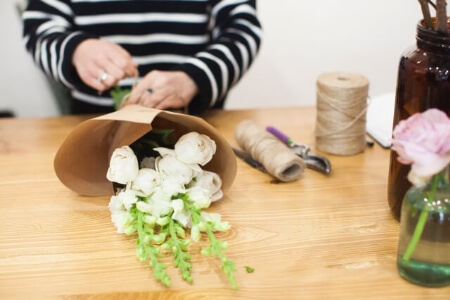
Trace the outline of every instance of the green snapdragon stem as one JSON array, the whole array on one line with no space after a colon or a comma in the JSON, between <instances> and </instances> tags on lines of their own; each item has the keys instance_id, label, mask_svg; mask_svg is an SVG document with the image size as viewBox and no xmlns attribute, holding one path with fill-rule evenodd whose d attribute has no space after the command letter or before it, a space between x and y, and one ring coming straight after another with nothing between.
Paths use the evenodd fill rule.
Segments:
<instances>
[{"instance_id":1,"label":"green snapdragon stem","mask_svg":"<svg viewBox=\"0 0 450 300\"><path fill-rule=\"evenodd\" d=\"M408 263L414 252L423 232L428 216L429 211L427 206L425 206L420 215L417 223L412 237L404 254L402 259ZM429 202L432 202L434 199L439 179L439 174L438 174L434 176L433 175L431 190L429 194Z\"/></svg>"}]
</instances>

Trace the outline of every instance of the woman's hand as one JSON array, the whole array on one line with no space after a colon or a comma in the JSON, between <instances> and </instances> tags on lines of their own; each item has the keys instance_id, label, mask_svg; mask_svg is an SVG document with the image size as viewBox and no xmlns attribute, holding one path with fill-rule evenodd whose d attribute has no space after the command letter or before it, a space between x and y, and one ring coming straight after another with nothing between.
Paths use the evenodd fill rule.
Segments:
<instances>
[{"instance_id":1,"label":"woman's hand","mask_svg":"<svg viewBox=\"0 0 450 300\"><path fill-rule=\"evenodd\" d=\"M133 89L127 104L138 104L152 108L160 109L162 110L170 108L181 108L188 105L198 92L198 88L194 81L185 73L181 71L152 71L147 74Z\"/></svg>"},{"instance_id":2,"label":"woman's hand","mask_svg":"<svg viewBox=\"0 0 450 300\"><path fill-rule=\"evenodd\" d=\"M87 85L101 92L114 86L121 79L128 77L136 76L137 72L137 64L133 62L130 54L120 46L111 42L99 39L87 39L78 45L72 58L72 62L76 69L81 80Z\"/></svg>"}]
</instances>

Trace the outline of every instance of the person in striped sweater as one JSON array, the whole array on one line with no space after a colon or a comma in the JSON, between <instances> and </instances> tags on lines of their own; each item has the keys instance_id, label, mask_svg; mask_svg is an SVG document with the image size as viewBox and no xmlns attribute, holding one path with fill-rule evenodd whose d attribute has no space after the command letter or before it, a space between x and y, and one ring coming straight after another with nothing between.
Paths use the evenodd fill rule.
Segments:
<instances>
[{"instance_id":1,"label":"person in striped sweater","mask_svg":"<svg viewBox=\"0 0 450 300\"><path fill-rule=\"evenodd\" d=\"M69 88L73 99L71 105L72 113L88 113L113 111L113 101L109 95L110 89L117 85L123 88L129 88L135 83L137 74L141 75L130 96L128 103L135 103L159 109L175 109L187 106L190 114L199 114L210 108L222 108L228 92L243 76L257 56L261 42L261 26L256 13L256 0L68 0L31 0L22 16L24 27L24 41L28 51L47 76Z\"/></svg>"}]
</instances>

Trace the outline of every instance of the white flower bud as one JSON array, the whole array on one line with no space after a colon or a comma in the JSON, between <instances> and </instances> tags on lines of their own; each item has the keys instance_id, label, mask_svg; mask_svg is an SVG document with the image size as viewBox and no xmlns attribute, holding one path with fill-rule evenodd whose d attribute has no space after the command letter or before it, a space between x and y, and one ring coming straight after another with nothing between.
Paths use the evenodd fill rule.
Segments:
<instances>
[{"instance_id":1,"label":"white flower bud","mask_svg":"<svg viewBox=\"0 0 450 300\"><path fill-rule=\"evenodd\" d=\"M166 217L158 218L156 221L157 224L162 227L162 226L166 225L170 222L170 218L168 216L164 216Z\"/></svg>"},{"instance_id":2,"label":"white flower bud","mask_svg":"<svg viewBox=\"0 0 450 300\"><path fill-rule=\"evenodd\" d=\"M140 211L144 213L148 213L151 214L153 209L153 206L150 204L144 201L138 201L136 204L136 208Z\"/></svg>"},{"instance_id":3,"label":"white flower bud","mask_svg":"<svg viewBox=\"0 0 450 300\"><path fill-rule=\"evenodd\" d=\"M199 226L195 225L191 228L191 238L194 242L198 242L200 239L200 235L201 237L200 233Z\"/></svg>"},{"instance_id":4,"label":"white flower bud","mask_svg":"<svg viewBox=\"0 0 450 300\"><path fill-rule=\"evenodd\" d=\"M172 215L172 219L175 220L179 223L184 227L186 227L190 218L190 215L188 211L184 208L184 204L183 200L179 199L175 199L177 200L172 200L172 207L174 211Z\"/></svg>"},{"instance_id":5,"label":"white flower bud","mask_svg":"<svg viewBox=\"0 0 450 300\"><path fill-rule=\"evenodd\" d=\"M121 212L116 212L111 214L111 219L117 229L117 232L120 234L125 233L125 228L128 217L128 213L125 211Z\"/></svg>"},{"instance_id":6,"label":"white flower bud","mask_svg":"<svg viewBox=\"0 0 450 300\"><path fill-rule=\"evenodd\" d=\"M118 199L119 197L123 203L124 207L128 210L132 207L131 206L137 202L137 196L135 191L131 190L123 190L117 195Z\"/></svg>"},{"instance_id":7,"label":"white flower bud","mask_svg":"<svg viewBox=\"0 0 450 300\"><path fill-rule=\"evenodd\" d=\"M125 208L122 199L116 196L112 196L110 200L109 207L111 212L113 213L120 212L124 212L125 210Z\"/></svg>"},{"instance_id":8,"label":"white flower bud","mask_svg":"<svg viewBox=\"0 0 450 300\"><path fill-rule=\"evenodd\" d=\"M194 186L194 187L188 189L186 192L189 197L189 200L194 204L195 208L200 209L209 207L211 203L210 195L209 191L203 188L198 186Z\"/></svg>"},{"instance_id":9,"label":"white flower bud","mask_svg":"<svg viewBox=\"0 0 450 300\"><path fill-rule=\"evenodd\" d=\"M125 147L117 148L113 153L110 162L109 168L107 174L107 179L112 182L116 182L122 184L126 184L134 180L138 173L139 168L137 159L132 149L127 146L123 146Z\"/></svg>"},{"instance_id":10,"label":"white flower bud","mask_svg":"<svg viewBox=\"0 0 450 300\"><path fill-rule=\"evenodd\" d=\"M151 227L155 227L154 226L156 223L156 218L154 216L148 215L146 214L144 218L144 222Z\"/></svg>"}]
</instances>

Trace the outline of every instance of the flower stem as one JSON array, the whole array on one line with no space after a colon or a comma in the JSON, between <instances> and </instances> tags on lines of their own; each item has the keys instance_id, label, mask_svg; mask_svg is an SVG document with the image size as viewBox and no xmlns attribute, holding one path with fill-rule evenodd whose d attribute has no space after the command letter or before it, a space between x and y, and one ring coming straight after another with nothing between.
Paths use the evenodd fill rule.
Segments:
<instances>
[{"instance_id":1,"label":"flower stem","mask_svg":"<svg viewBox=\"0 0 450 300\"><path fill-rule=\"evenodd\" d=\"M153 247L151 243L152 234L146 232L144 226L144 222L145 214L137 209L137 219L138 225L137 229L138 233L138 248L142 248L142 255L137 257L141 260L150 260L150 265L153 270L153 274L156 279L160 281L163 285L167 286L171 286L171 281L169 276L166 270L166 266L158 261L158 259L161 255L159 248ZM146 242L147 239L150 242Z\"/></svg>"},{"instance_id":2,"label":"flower stem","mask_svg":"<svg viewBox=\"0 0 450 300\"><path fill-rule=\"evenodd\" d=\"M412 237L404 254L402 258L405 262L409 262L409 261L415 250L420 239L427 221L428 217L428 207L426 204L420 215L417 223ZM437 188L439 180L439 173L438 175L433 176L431 189L428 198L428 203L433 202Z\"/></svg>"}]
</instances>

